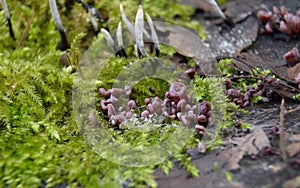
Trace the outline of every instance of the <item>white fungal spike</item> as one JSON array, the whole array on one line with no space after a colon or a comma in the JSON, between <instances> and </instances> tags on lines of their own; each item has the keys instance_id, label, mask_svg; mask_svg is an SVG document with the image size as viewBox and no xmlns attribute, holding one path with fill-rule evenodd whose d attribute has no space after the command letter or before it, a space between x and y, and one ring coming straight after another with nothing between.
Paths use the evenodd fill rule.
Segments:
<instances>
[{"instance_id":1,"label":"white fungal spike","mask_svg":"<svg viewBox=\"0 0 300 188\"><path fill-rule=\"evenodd\" d=\"M65 32L65 29L62 23L57 7L56 2L56 0L49 0L50 9L51 11L52 17L54 20L55 24L57 28L60 32Z\"/></svg>"},{"instance_id":2,"label":"white fungal spike","mask_svg":"<svg viewBox=\"0 0 300 188\"><path fill-rule=\"evenodd\" d=\"M57 0L49 0L50 9L51 11L52 17L54 20L56 27L59 32L61 36L60 48L61 50L65 50L69 48L69 46L66 35L66 32L61 20L60 15L57 8L56 1Z\"/></svg>"},{"instance_id":3,"label":"white fungal spike","mask_svg":"<svg viewBox=\"0 0 300 188\"><path fill-rule=\"evenodd\" d=\"M212 11L217 14L221 17L226 20L227 18L218 5L215 0L206 0L211 6L212 7Z\"/></svg>"},{"instance_id":4,"label":"white fungal spike","mask_svg":"<svg viewBox=\"0 0 300 188\"><path fill-rule=\"evenodd\" d=\"M103 28L101 28L101 32L104 36L107 42L108 46L113 47L114 47L114 41L109 32Z\"/></svg>"},{"instance_id":5,"label":"white fungal spike","mask_svg":"<svg viewBox=\"0 0 300 188\"><path fill-rule=\"evenodd\" d=\"M88 17L95 31L98 31L98 23L97 22L92 15L92 14L89 10Z\"/></svg>"},{"instance_id":6,"label":"white fungal spike","mask_svg":"<svg viewBox=\"0 0 300 188\"><path fill-rule=\"evenodd\" d=\"M144 23L144 16L142 4L141 6L140 4L136 15L135 22L135 39L137 46L138 49L141 53L141 55L146 56L147 56L147 52L145 51L143 39Z\"/></svg>"},{"instance_id":7,"label":"white fungal spike","mask_svg":"<svg viewBox=\"0 0 300 188\"><path fill-rule=\"evenodd\" d=\"M151 37L147 30L145 28L143 31L143 35L144 34L146 39L151 39Z\"/></svg>"},{"instance_id":8,"label":"white fungal spike","mask_svg":"<svg viewBox=\"0 0 300 188\"><path fill-rule=\"evenodd\" d=\"M134 27L133 26L127 18L125 14L123 9L123 5L121 3L120 5L120 9L122 17L123 20L128 29L132 34L134 37Z\"/></svg>"},{"instance_id":9,"label":"white fungal spike","mask_svg":"<svg viewBox=\"0 0 300 188\"><path fill-rule=\"evenodd\" d=\"M123 48L124 44L123 45L122 30L122 26L121 22L119 22L117 30L116 35L118 46L119 48Z\"/></svg>"},{"instance_id":10,"label":"white fungal spike","mask_svg":"<svg viewBox=\"0 0 300 188\"><path fill-rule=\"evenodd\" d=\"M5 12L5 15L7 19L10 19L10 15L9 10L7 5L6 0L1 0L2 5Z\"/></svg>"},{"instance_id":11,"label":"white fungal spike","mask_svg":"<svg viewBox=\"0 0 300 188\"><path fill-rule=\"evenodd\" d=\"M151 31L151 37L154 43L154 46L155 48L158 52L158 54L160 50L158 37L154 27L153 22L151 18L147 12L146 15L147 21L150 27Z\"/></svg>"}]
</instances>

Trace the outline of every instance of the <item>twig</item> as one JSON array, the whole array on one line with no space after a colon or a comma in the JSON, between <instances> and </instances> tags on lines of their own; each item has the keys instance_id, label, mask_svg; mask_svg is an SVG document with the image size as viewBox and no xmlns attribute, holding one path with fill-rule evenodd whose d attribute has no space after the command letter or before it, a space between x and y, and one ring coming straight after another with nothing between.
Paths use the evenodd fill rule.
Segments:
<instances>
[{"instance_id":1,"label":"twig","mask_svg":"<svg viewBox=\"0 0 300 188\"><path fill-rule=\"evenodd\" d=\"M284 99L282 99L280 109L280 136L279 145L281 152L281 156L284 161L288 160L287 159L286 149L285 144L285 133L283 129L284 129L284 120L285 110L284 103Z\"/></svg>"},{"instance_id":2,"label":"twig","mask_svg":"<svg viewBox=\"0 0 300 188\"><path fill-rule=\"evenodd\" d=\"M300 106L297 107L297 108L290 110L286 111L288 110L285 110L285 114L293 113L294 112L300 109Z\"/></svg>"},{"instance_id":3,"label":"twig","mask_svg":"<svg viewBox=\"0 0 300 188\"><path fill-rule=\"evenodd\" d=\"M238 79L253 79L262 80L265 78L254 76L235 76L230 78L232 81Z\"/></svg>"},{"instance_id":4,"label":"twig","mask_svg":"<svg viewBox=\"0 0 300 188\"><path fill-rule=\"evenodd\" d=\"M32 23L33 19L35 15L34 11L33 13L27 24L26 28L23 33L17 46L17 49L21 47L24 41L27 34Z\"/></svg>"}]
</instances>

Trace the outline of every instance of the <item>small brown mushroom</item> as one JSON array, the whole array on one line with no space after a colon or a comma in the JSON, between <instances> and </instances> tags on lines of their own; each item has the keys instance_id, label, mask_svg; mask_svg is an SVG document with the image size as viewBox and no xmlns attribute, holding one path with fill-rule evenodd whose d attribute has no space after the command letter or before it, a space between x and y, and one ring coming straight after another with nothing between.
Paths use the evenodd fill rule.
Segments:
<instances>
[{"instance_id":1,"label":"small brown mushroom","mask_svg":"<svg viewBox=\"0 0 300 188\"><path fill-rule=\"evenodd\" d=\"M284 54L283 58L286 59L289 63L294 64L298 62L299 62L300 58L298 49L295 47L293 49L285 54Z\"/></svg>"},{"instance_id":2,"label":"small brown mushroom","mask_svg":"<svg viewBox=\"0 0 300 188\"><path fill-rule=\"evenodd\" d=\"M268 34L272 34L274 32L272 28L270 23L268 23L270 22L266 23L265 28L265 33Z\"/></svg>"},{"instance_id":3,"label":"small brown mushroom","mask_svg":"<svg viewBox=\"0 0 300 188\"><path fill-rule=\"evenodd\" d=\"M280 21L280 23L279 30L284 33L288 35L292 35L292 30L288 27L284 21Z\"/></svg>"},{"instance_id":4,"label":"small brown mushroom","mask_svg":"<svg viewBox=\"0 0 300 188\"><path fill-rule=\"evenodd\" d=\"M112 104L108 104L107 106L107 110L108 116L109 118L114 115L115 115L115 109L113 105Z\"/></svg>"},{"instance_id":5,"label":"small brown mushroom","mask_svg":"<svg viewBox=\"0 0 300 188\"><path fill-rule=\"evenodd\" d=\"M134 100L130 100L129 102L128 100L128 106L131 110L132 109L136 107L136 102Z\"/></svg>"},{"instance_id":6,"label":"small brown mushroom","mask_svg":"<svg viewBox=\"0 0 300 188\"><path fill-rule=\"evenodd\" d=\"M269 21L271 20L273 13L270 11L259 10L257 13L257 16L260 21L264 24L265 24Z\"/></svg>"},{"instance_id":7,"label":"small brown mushroom","mask_svg":"<svg viewBox=\"0 0 300 188\"><path fill-rule=\"evenodd\" d=\"M207 117L204 115L202 114L198 116L198 122L203 124L207 123Z\"/></svg>"},{"instance_id":8,"label":"small brown mushroom","mask_svg":"<svg viewBox=\"0 0 300 188\"><path fill-rule=\"evenodd\" d=\"M117 98L119 98L123 92L123 90L119 88L113 88L108 91L112 94L111 95Z\"/></svg>"},{"instance_id":9,"label":"small brown mushroom","mask_svg":"<svg viewBox=\"0 0 300 188\"><path fill-rule=\"evenodd\" d=\"M144 110L141 114L142 118L147 119L149 117L150 113L148 110Z\"/></svg>"},{"instance_id":10,"label":"small brown mushroom","mask_svg":"<svg viewBox=\"0 0 300 188\"><path fill-rule=\"evenodd\" d=\"M182 111L184 108L185 110L185 108L187 104L186 100L185 99L181 99L178 103L177 106L177 110L176 108L177 112L178 112Z\"/></svg>"}]
</instances>

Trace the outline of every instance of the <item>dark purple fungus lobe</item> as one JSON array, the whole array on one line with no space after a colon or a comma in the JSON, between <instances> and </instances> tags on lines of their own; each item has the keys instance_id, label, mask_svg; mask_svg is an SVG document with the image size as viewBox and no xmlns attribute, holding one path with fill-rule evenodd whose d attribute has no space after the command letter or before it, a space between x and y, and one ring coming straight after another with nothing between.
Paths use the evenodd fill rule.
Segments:
<instances>
[{"instance_id":1,"label":"dark purple fungus lobe","mask_svg":"<svg viewBox=\"0 0 300 188\"><path fill-rule=\"evenodd\" d=\"M108 104L107 107L107 113L109 118L114 115L116 114L116 112L114 106L112 104Z\"/></svg>"},{"instance_id":2,"label":"dark purple fungus lobe","mask_svg":"<svg viewBox=\"0 0 300 188\"><path fill-rule=\"evenodd\" d=\"M289 62L289 63L294 64L298 62L299 62L300 58L298 49L295 47L293 49L285 54L284 54L283 58Z\"/></svg>"},{"instance_id":3,"label":"dark purple fungus lobe","mask_svg":"<svg viewBox=\"0 0 300 188\"><path fill-rule=\"evenodd\" d=\"M134 100L130 100L129 102L128 100L128 106L131 110L132 109L136 107L136 102Z\"/></svg>"},{"instance_id":4,"label":"dark purple fungus lobe","mask_svg":"<svg viewBox=\"0 0 300 188\"><path fill-rule=\"evenodd\" d=\"M257 13L257 16L260 21L264 24L265 24L269 21L270 21L273 15L274 14L270 11L259 10Z\"/></svg>"},{"instance_id":5,"label":"dark purple fungus lobe","mask_svg":"<svg viewBox=\"0 0 300 188\"><path fill-rule=\"evenodd\" d=\"M144 110L141 114L141 117L145 119L147 119L149 117L150 113L148 110Z\"/></svg>"}]
</instances>

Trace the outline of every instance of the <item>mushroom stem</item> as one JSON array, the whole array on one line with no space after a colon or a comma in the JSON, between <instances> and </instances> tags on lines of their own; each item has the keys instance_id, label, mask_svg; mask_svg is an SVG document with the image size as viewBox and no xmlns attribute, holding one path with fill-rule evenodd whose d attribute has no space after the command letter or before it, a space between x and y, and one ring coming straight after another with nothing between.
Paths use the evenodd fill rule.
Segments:
<instances>
[{"instance_id":1,"label":"mushroom stem","mask_svg":"<svg viewBox=\"0 0 300 188\"><path fill-rule=\"evenodd\" d=\"M115 50L114 47L115 49L114 41L110 34L106 29L102 28L101 31L101 32L104 36L107 42L108 47L109 46Z\"/></svg>"},{"instance_id":2,"label":"mushroom stem","mask_svg":"<svg viewBox=\"0 0 300 188\"><path fill-rule=\"evenodd\" d=\"M57 7L56 0L49 0L50 9L52 17L54 20L56 27L59 32L61 36L60 49L63 50L63 51L68 49L69 47L69 46L66 35L65 29L62 23Z\"/></svg>"},{"instance_id":3,"label":"mushroom stem","mask_svg":"<svg viewBox=\"0 0 300 188\"><path fill-rule=\"evenodd\" d=\"M125 14L123 9L123 5L121 3L120 5L120 9L122 17L123 20L128 29L131 33L133 36L133 38L135 34L134 33L134 27L133 26L128 19Z\"/></svg>"},{"instance_id":4,"label":"mushroom stem","mask_svg":"<svg viewBox=\"0 0 300 188\"><path fill-rule=\"evenodd\" d=\"M91 13L92 12L88 12L88 17L95 31L98 32L99 30L98 31L99 27L98 29L98 24L93 17Z\"/></svg>"},{"instance_id":5,"label":"mushroom stem","mask_svg":"<svg viewBox=\"0 0 300 188\"><path fill-rule=\"evenodd\" d=\"M148 56L148 55L144 47L143 35L144 27L144 16L142 4L141 6L140 4L136 15L135 22L135 39L138 51L138 55L141 56Z\"/></svg>"},{"instance_id":6,"label":"mushroom stem","mask_svg":"<svg viewBox=\"0 0 300 188\"><path fill-rule=\"evenodd\" d=\"M122 57L127 57L127 55L124 49L124 46L122 32L122 26L121 22L119 22L116 34L116 37L118 45L118 55Z\"/></svg>"},{"instance_id":7,"label":"mushroom stem","mask_svg":"<svg viewBox=\"0 0 300 188\"><path fill-rule=\"evenodd\" d=\"M5 14L8 24L10 37L14 40L15 40L14 32L12 26L10 15L6 0L1 0L1 3L5 12Z\"/></svg>"},{"instance_id":8,"label":"mushroom stem","mask_svg":"<svg viewBox=\"0 0 300 188\"><path fill-rule=\"evenodd\" d=\"M156 53L156 56L159 57L160 51L160 49L158 37L154 27L153 22L149 14L147 12L146 15L147 21L150 27L151 31L151 37L154 44L154 48Z\"/></svg>"}]
</instances>

